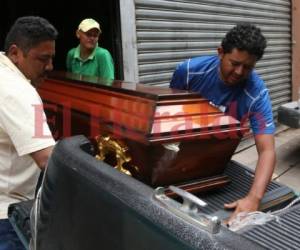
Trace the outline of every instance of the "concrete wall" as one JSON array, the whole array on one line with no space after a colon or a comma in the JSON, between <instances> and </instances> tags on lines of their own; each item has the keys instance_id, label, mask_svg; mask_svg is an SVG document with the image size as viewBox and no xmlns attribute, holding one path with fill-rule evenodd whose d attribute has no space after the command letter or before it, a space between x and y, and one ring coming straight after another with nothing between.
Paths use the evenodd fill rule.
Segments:
<instances>
[{"instance_id":1,"label":"concrete wall","mask_svg":"<svg viewBox=\"0 0 300 250\"><path fill-rule=\"evenodd\" d=\"M120 10L121 22L122 42L123 68L124 80L132 82L139 82L138 61L137 47L136 28L135 4L134 0L120 0Z\"/></svg>"},{"instance_id":2,"label":"concrete wall","mask_svg":"<svg viewBox=\"0 0 300 250\"><path fill-rule=\"evenodd\" d=\"M293 42L292 49L292 100L297 100L300 96L298 96L298 89L300 89L300 1L298 0L292 0L292 44Z\"/></svg>"}]
</instances>

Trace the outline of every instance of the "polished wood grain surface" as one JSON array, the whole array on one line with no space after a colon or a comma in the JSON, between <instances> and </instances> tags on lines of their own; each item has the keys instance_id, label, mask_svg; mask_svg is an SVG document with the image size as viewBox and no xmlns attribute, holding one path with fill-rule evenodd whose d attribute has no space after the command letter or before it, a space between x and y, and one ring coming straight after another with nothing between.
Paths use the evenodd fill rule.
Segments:
<instances>
[{"instance_id":1,"label":"polished wood grain surface","mask_svg":"<svg viewBox=\"0 0 300 250\"><path fill-rule=\"evenodd\" d=\"M136 83L123 81L113 80L107 80L101 79L97 77L88 76L84 76L67 72L61 71L54 71L49 74L48 80L62 81L68 83L76 84L78 86L75 88L82 88L89 89L93 90L101 88L102 90L107 89L107 90L127 94L131 96L139 96L143 98L156 100L155 101L167 99L168 100L173 100L185 98L192 99L194 98L199 99L199 95L196 93L190 93L186 91L155 86L156 87Z\"/></svg>"},{"instance_id":2,"label":"polished wood grain surface","mask_svg":"<svg viewBox=\"0 0 300 250\"><path fill-rule=\"evenodd\" d=\"M134 177L153 186L172 184L199 178L205 178L222 174L227 163L230 159L243 135L248 129L241 126L237 120L220 112L217 108L211 106L207 100L194 93L166 88L149 86L119 81L105 81L95 77L84 77L73 74L61 72L54 72L38 87L38 91L42 98L50 126L56 139L78 134L83 134L90 138L103 134L109 134L123 141L129 148L129 152L132 157L132 162L126 166L132 173Z\"/></svg>"}]
</instances>

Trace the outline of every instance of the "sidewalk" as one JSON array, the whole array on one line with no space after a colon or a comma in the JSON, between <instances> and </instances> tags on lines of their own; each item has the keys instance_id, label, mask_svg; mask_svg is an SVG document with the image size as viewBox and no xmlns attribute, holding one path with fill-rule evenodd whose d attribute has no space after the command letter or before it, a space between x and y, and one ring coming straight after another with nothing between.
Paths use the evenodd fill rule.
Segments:
<instances>
[{"instance_id":1,"label":"sidewalk","mask_svg":"<svg viewBox=\"0 0 300 250\"><path fill-rule=\"evenodd\" d=\"M277 162L275 170L273 175L273 179L292 188L295 192L300 192L300 129L294 129L285 127L284 130L275 135L275 142L277 158ZM251 139L247 142L248 146L239 147L234 155L232 159L245 165L251 168L251 169L255 169L256 164L257 160L257 155L256 148L253 141Z\"/></svg>"}]
</instances>

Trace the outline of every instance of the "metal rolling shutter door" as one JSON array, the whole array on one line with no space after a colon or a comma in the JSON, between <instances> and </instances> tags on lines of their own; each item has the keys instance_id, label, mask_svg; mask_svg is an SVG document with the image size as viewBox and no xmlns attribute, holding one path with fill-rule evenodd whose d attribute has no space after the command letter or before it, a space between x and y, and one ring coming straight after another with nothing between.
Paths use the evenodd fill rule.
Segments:
<instances>
[{"instance_id":1,"label":"metal rolling shutter door","mask_svg":"<svg viewBox=\"0 0 300 250\"><path fill-rule=\"evenodd\" d=\"M264 57L257 64L256 69L265 81L270 91L273 107L274 116L277 117L277 109L280 105L289 101L291 97L291 0L228 0L221 2L217 0L184 0L180 1L156 0L135 0L139 81L144 84L168 86L172 73L179 62L191 57L216 53L216 49L225 33L235 24L241 22L250 22L259 26L268 40L268 45Z\"/></svg>"}]
</instances>

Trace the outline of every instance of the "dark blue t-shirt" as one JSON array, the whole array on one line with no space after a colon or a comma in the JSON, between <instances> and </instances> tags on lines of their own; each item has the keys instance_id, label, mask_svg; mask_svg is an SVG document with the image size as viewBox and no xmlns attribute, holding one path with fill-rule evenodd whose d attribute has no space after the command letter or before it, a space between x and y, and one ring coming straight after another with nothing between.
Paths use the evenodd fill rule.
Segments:
<instances>
[{"instance_id":1,"label":"dark blue t-shirt","mask_svg":"<svg viewBox=\"0 0 300 250\"><path fill-rule=\"evenodd\" d=\"M275 132L275 128L273 120L272 109L268 91L263 81L254 70L250 74L245 82L234 86L228 86L220 79L219 70L220 61L218 56L204 56L190 59L180 64L175 71L171 80L170 87L178 89L190 90L198 93L210 101L212 105L216 106L221 110L243 122L247 121L249 119L252 130L254 134L272 134Z\"/></svg>"}]
</instances>

